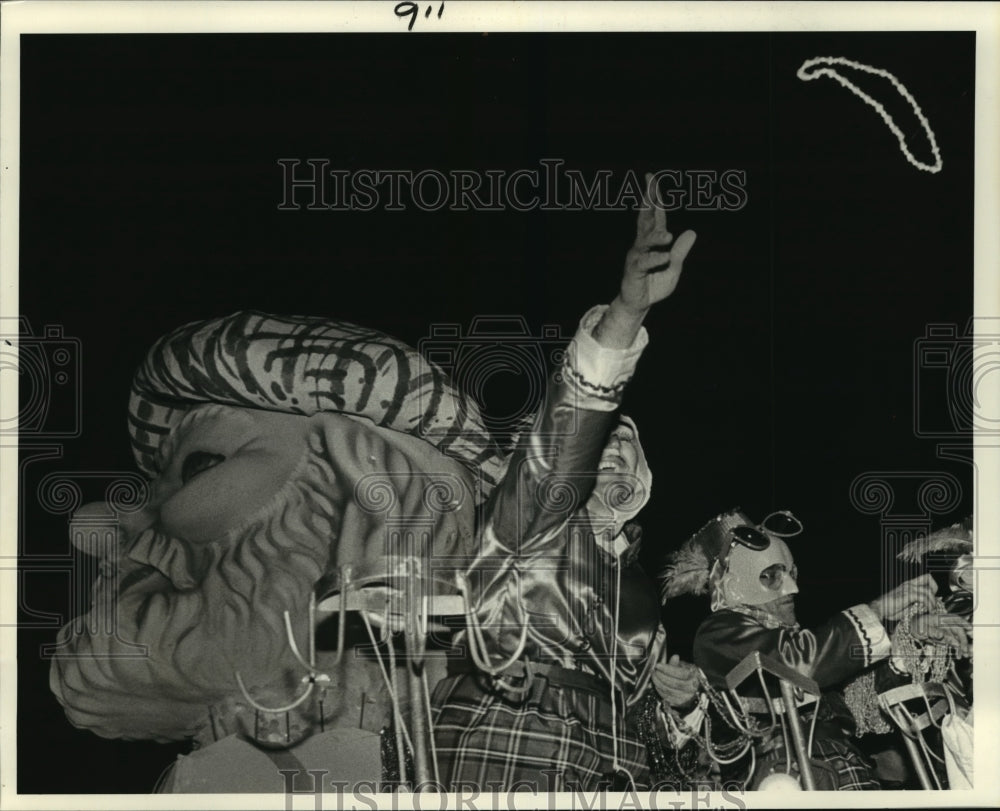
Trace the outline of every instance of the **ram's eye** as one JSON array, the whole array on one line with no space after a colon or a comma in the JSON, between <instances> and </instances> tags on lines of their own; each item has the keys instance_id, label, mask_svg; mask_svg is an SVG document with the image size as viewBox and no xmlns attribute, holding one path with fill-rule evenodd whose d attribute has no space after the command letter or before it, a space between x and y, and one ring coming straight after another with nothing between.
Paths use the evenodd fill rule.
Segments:
<instances>
[{"instance_id":1,"label":"ram's eye","mask_svg":"<svg viewBox=\"0 0 1000 811\"><path fill-rule=\"evenodd\" d=\"M190 479L207 470L219 464L226 459L223 455L200 450L189 453L185 458L182 466L181 475L182 482L186 484Z\"/></svg>"}]
</instances>

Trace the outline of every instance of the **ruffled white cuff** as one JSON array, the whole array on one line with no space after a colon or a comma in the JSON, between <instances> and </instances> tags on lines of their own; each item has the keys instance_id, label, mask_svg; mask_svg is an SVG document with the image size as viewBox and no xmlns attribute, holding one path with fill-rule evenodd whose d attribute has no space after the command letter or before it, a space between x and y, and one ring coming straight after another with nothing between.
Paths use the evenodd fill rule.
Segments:
<instances>
[{"instance_id":1,"label":"ruffled white cuff","mask_svg":"<svg viewBox=\"0 0 1000 811\"><path fill-rule=\"evenodd\" d=\"M851 623L858 637L863 655L864 667L887 657L891 652L892 645L888 633L873 610L866 604L860 604L846 609L842 612Z\"/></svg>"},{"instance_id":2,"label":"ruffled white cuff","mask_svg":"<svg viewBox=\"0 0 1000 811\"><path fill-rule=\"evenodd\" d=\"M563 366L563 372L567 381L578 393L577 406L585 410L614 411L621 401L624 388L632 376L639 358L648 343L648 333L642 326L631 346L626 349L613 349L601 346L594 338L592 331L610 305L599 305L592 308L583 316L576 334L568 348Z\"/></svg>"}]
</instances>

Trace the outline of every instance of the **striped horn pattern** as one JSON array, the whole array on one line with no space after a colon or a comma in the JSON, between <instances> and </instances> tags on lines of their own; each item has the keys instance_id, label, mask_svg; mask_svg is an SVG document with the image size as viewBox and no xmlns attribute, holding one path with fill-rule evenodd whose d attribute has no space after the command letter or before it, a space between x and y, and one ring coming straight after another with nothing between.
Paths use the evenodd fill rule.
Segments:
<instances>
[{"instance_id":1,"label":"striped horn pattern","mask_svg":"<svg viewBox=\"0 0 1000 811\"><path fill-rule=\"evenodd\" d=\"M162 441L191 407L208 402L309 415L329 411L368 417L377 425L420 437L471 469L479 478L480 497L485 497L499 479L505 457L492 438L474 401L455 388L445 373L406 344L379 331L325 318L271 315L250 311L183 326L158 340L135 375L130 392L129 425L134 455L141 469L152 476L158 475L158 450Z\"/></svg>"}]
</instances>

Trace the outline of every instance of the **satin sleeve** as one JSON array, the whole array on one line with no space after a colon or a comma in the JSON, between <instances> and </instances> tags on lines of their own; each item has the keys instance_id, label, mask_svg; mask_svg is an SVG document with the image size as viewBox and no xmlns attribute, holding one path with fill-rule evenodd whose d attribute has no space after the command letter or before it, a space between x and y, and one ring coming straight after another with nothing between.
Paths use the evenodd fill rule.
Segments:
<instances>
[{"instance_id":1,"label":"satin sleeve","mask_svg":"<svg viewBox=\"0 0 1000 811\"><path fill-rule=\"evenodd\" d=\"M593 489L598 461L625 388L648 341L646 330L642 328L628 349L610 349L599 345L591 334L608 306L591 308L584 316L558 370L550 376L545 402L531 430L519 441L501 482L486 503L482 528L484 554L516 555L553 539L554 533L586 500Z\"/></svg>"},{"instance_id":2,"label":"satin sleeve","mask_svg":"<svg viewBox=\"0 0 1000 811\"><path fill-rule=\"evenodd\" d=\"M803 675L815 680L821 689L829 688L857 674L874 662L887 658L891 648L887 633L870 608L860 605L842 611L824 624L813 629L789 628L767 628L743 614L726 610L715 612L699 627L694 644L694 659L713 683L723 687L726 674L749 654L755 651L774 657Z\"/></svg>"},{"instance_id":3,"label":"satin sleeve","mask_svg":"<svg viewBox=\"0 0 1000 811\"><path fill-rule=\"evenodd\" d=\"M626 385L648 340L643 328L628 349L608 349L597 344L591 333L606 308L595 307L585 315L559 369L550 376L545 403L529 432L521 437L501 482L486 502L479 532L477 554L466 571L471 607L492 655L514 656L525 628L539 630L547 623L560 624L558 617L566 612L567 538L570 522L593 490L598 462Z\"/></svg>"}]
</instances>

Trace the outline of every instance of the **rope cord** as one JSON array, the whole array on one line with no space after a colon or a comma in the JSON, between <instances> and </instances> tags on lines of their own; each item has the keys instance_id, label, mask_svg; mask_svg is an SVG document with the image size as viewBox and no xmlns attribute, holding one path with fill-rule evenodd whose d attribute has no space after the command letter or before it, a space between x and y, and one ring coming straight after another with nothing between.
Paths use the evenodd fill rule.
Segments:
<instances>
[{"instance_id":1,"label":"rope cord","mask_svg":"<svg viewBox=\"0 0 1000 811\"><path fill-rule=\"evenodd\" d=\"M387 688L392 706L394 719L397 725L397 730L401 732L411 752L414 751L407 727L403 721L398 695L396 688L395 679L390 677L379 649L379 644L375 637L367 611L360 612L373 647L378 664ZM394 667L394 654L390 653L390 667ZM405 767L400 773L400 780L405 779ZM388 650L392 651L391 638L388 642ZM384 631L388 624L388 615L385 623ZM399 756L402 762L403 753L399 752Z\"/></svg>"},{"instance_id":2,"label":"rope cord","mask_svg":"<svg viewBox=\"0 0 1000 811\"><path fill-rule=\"evenodd\" d=\"M621 572L620 559L616 558L614 562L616 577L616 586L614 616L613 635L611 651L610 676L610 693L612 724L613 758L613 770L616 772L620 771L627 775L631 785L635 787L635 777L628 769L621 765L618 759L618 730L616 688L616 673L621 590Z\"/></svg>"},{"instance_id":3,"label":"rope cord","mask_svg":"<svg viewBox=\"0 0 1000 811\"><path fill-rule=\"evenodd\" d=\"M468 580L464 573L456 572L456 586L463 600L463 606L469 631L469 647L473 660L477 667L492 676L496 676L520 659L526 646L528 626L526 618L522 619L521 631L518 643L513 654L508 657L505 661L498 665L490 664L488 646L483 636L481 627L475 614L469 594L470 590Z\"/></svg>"}]
</instances>

